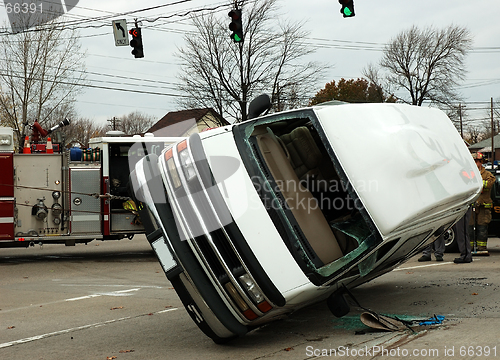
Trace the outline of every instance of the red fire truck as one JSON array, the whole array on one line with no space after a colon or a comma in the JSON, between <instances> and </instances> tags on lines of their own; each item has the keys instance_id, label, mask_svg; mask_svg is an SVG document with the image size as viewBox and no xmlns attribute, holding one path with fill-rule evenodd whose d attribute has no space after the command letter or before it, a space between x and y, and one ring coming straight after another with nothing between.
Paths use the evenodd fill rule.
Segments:
<instances>
[{"instance_id":1,"label":"red fire truck","mask_svg":"<svg viewBox=\"0 0 500 360\"><path fill-rule=\"evenodd\" d=\"M144 231L127 191L129 168L146 154L160 154L165 146L179 140L179 138L159 138L152 136L142 136L126 137L120 132L110 132L106 136L90 139L90 149L71 148L69 150L55 140L52 145L48 135L59 135L55 131L60 127L68 125L70 121L66 120L46 131L36 121L33 127L33 133L30 140L26 139L24 148L18 154L14 150L14 137L12 128L0 127L0 247L25 247L41 244L56 243L71 246L77 243L87 243L93 240L114 240L129 238Z\"/></svg>"}]
</instances>

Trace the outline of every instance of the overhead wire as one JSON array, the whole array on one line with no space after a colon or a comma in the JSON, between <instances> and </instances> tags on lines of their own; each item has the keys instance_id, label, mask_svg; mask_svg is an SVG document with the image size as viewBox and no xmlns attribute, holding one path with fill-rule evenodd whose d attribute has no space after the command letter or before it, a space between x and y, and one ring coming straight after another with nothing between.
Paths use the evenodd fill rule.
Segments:
<instances>
[{"instance_id":1,"label":"overhead wire","mask_svg":"<svg viewBox=\"0 0 500 360\"><path fill-rule=\"evenodd\" d=\"M152 80L148 80L123 76L106 74L98 74L98 75L110 77L115 78L121 78L125 80L129 80L148 81L152 83L164 83L173 86L171 87L158 85L142 84L121 82L109 80L105 80L93 79L90 81L100 83L113 84L127 86L138 86L148 88L160 89L177 90L177 87L173 87L174 84L170 84L170 83ZM86 87L87 84L85 82L79 83L80 82L70 83L65 83L58 80L52 80L45 78L44 81L49 82L53 82L60 83L68 85L74 85L78 87ZM11 72L7 73L5 69L0 69L0 76L13 76L19 78L24 78L24 76L19 75L15 75ZM97 74L97 73L78 71L84 73Z\"/></svg>"},{"instance_id":2,"label":"overhead wire","mask_svg":"<svg viewBox=\"0 0 500 360\"><path fill-rule=\"evenodd\" d=\"M138 93L143 94L158 95L174 97L183 97L188 98L192 96L189 96L180 94L164 93L159 92L130 89L114 87L94 85L92 84L79 83L75 83L53 79L44 79L44 81L49 82L80 87L83 87L101 89L118 91L127 92ZM5 69L0 69L0 76L8 76L18 78L24 78L24 76L17 75L13 74L2 73ZM41 79L31 78L34 80L39 80Z\"/></svg>"},{"instance_id":3,"label":"overhead wire","mask_svg":"<svg viewBox=\"0 0 500 360\"><path fill-rule=\"evenodd\" d=\"M112 24L106 23L102 23L98 25L87 25L96 22L102 22L120 16L133 15L157 9L181 4L193 1L194 0L180 0L171 3L159 5L133 10L117 13L108 12L109 14L101 16L89 18L81 15L70 14L66 13L65 15L73 17L81 16L83 18L72 21L55 22L55 23L40 24L36 29L26 29L22 32L42 31L48 28L59 30L70 30L90 28L112 27ZM205 11L213 11L222 7L226 7L227 3L216 6L207 7L190 10L180 13L176 13L165 16L161 16L151 19L144 18L142 21L154 22L159 20L166 19L173 17L185 17L193 13ZM2 33L5 34L6 30Z\"/></svg>"}]
</instances>

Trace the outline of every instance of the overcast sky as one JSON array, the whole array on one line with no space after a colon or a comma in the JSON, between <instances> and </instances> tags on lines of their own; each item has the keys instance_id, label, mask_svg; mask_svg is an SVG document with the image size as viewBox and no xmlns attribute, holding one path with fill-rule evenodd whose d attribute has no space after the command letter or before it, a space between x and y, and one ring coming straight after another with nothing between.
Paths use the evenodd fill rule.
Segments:
<instances>
[{"instance_id":1,"label":"overcast sky","mask_svg":"<svg viewBox=\"0 0 500 360\"><path fill-rule=\"evenodd\" d=\"M90 19L106 17L104 21L94 20L81 27L82 46L87 52L86 64L91 84L120 89L159 93L164 95L133 93L135 92L86 88L84 94L79 97L76 107L79 115L102 122L137 110L160 118L168 112L178 110L175 100L178 66L174 53L179 46L183 46L183 35L194 30L186 16L175 16L195 9L219 7L216 12L229 21L227 14L231 7L231 1L186 0L177 1L171 0L113 1L81 0L67 15L68 19ZM317 48L314 58L332 66L318 86L318 90L324 87L325 83L336 80L362 77L362 69L370 63L377 63L382 56L382 47L400 32L414 25L423 28L430 26L441 28L452 24L466 26L474 38L474 48L467 59L467 78L460 90L466 101L472 119L486 118L490 98L500 98L500 0L471 1L467 0L403 0L355 0L356 17L344 19L340 13L340 6L337 0L283 0L279 3L284 17L296 21L305 21L304 29L311 33L307 40L311 47ZM142 32L145 58L134 59L130 46L115 47L111 20L126 19L128 28L132 28L134 17L142 21ZM0 19L7 21L6 10L0 11ZM141 11L151 7L158 7L147 11ZM104 25L100 28L84 27Z\"/></svg>"}]
</instances>

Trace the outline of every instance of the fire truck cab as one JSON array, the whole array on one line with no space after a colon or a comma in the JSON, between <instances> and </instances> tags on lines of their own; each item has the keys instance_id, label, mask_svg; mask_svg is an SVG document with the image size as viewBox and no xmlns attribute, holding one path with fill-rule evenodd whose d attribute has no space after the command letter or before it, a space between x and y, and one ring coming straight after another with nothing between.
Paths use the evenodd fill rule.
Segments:
<instances>
[{"instance_id":1,"label":"fire truck cab","mask_svg":"<svg viewBox=\"0 0 500 360\"><path fill-rule=\"evenodd\" d=\"M119 132L109 132L107 136L90 139L90 149L72 148L66 151L61 144L52 144L52 151L47 143L25 144L24 153L15 153L13 132L11 128L0 127L0 217L0 247L26 247L38 244L57 243L71 246L77 243L87 243L93 240L117 240L125 238L131 239L135 234L143 233L144 229L137 215L137 210L134 203L130 201L127 191L129 171L142 156L149 154L160 154L165 146L179 140L179 138L156 138L152 136L139 136L127 137Z\"/></svg>"}]
</instances>

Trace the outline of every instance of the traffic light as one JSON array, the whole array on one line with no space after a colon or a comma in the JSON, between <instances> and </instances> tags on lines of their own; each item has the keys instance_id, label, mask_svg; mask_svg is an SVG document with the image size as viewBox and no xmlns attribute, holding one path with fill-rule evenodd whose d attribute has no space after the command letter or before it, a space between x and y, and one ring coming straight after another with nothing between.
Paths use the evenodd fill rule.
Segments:
<instances>
[{"instance_id":1,"label":"traffic light","mask_svg":"<svg viewBox=\"0 0 500 360\"><path fill-rule=\"evenodd\" d=\"M133 54L135 58L144 58L143 47L141 32L141 29L137 27L130 30L129 31L129 32L132 36L132 41L131 39L130 44L133 48L133 49L131 53Z\"/></svg>"},{"instance_id":2,"label":"traffic light","mask_svg":"<svg viewBox=\"0 0 500 360\"><path fill-rule=\"evenodd\" d=\"M340 11L343 15L344 18L349 17L353 17L355 16L353 0L339 0L339 2L342 6L341 10Z\"/></svg>"},{"instance_id":3,"label":"traffic light","mask_svg":"<svg viewBox=\"0 0 500 360\"><path fill-rule=\"evenodd\" d=\"M229 26L229 29L233 32L230 37L235 43L239 43L244 41L242 26L241 14L241 10L239 9L234 9L229 12L227 16L231 17L231 22Z\"/></svg>"}]
</instances>

